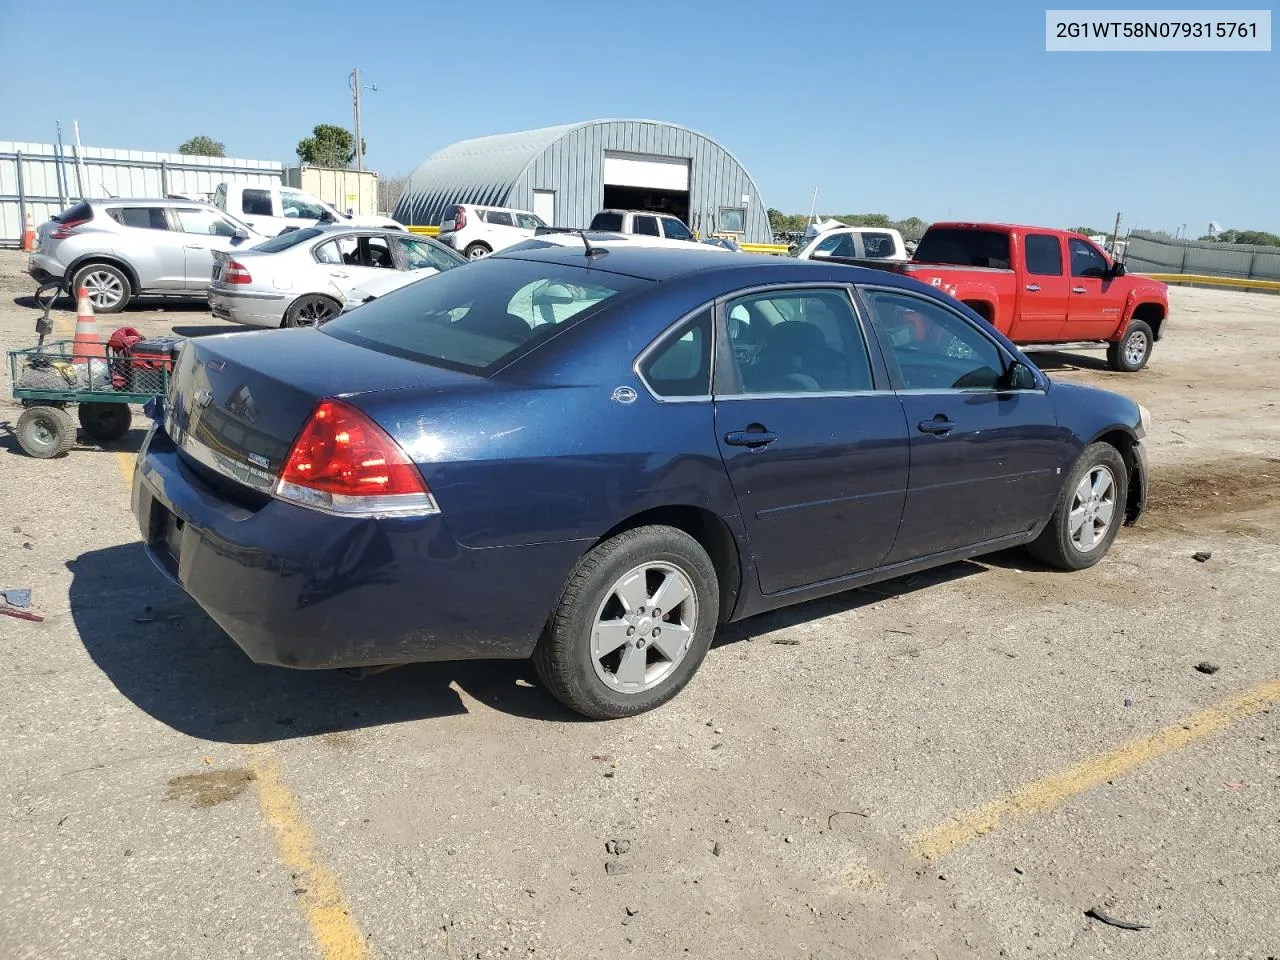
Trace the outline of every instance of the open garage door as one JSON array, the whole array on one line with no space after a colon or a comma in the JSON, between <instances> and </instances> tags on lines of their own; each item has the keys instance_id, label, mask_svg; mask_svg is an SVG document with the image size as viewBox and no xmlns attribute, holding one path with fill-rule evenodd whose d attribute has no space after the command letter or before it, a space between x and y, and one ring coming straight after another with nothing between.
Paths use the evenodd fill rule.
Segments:
<instances>
[{"instance_id":1,"label":"open garage door","mask_svg":"<svg viewBox=\"0 0 1280 960\"><path fill-rule=\"evenodd\" d=\"M689 187L690 183L690 161L686 159L606 151L604 159L604 207L608 209L622 209L643 210L671 214L688 224L690 207Z\"/></svg>"}]
</instances>

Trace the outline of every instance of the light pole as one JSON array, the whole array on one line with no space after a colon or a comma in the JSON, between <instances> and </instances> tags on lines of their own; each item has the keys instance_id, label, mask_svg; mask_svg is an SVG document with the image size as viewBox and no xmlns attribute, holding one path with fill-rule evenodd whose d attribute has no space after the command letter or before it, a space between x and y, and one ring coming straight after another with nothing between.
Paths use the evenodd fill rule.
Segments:
<instances>
[{"instance_id":1,"label":"light pole","mask_svg":"<svg viewBox=\"0 0 1280 960\"><path fill-rule=\"evenodd\" d=\"M360 81L360 75L357 67L349 76L349 84L354 94L354 116L355 156L358 170L363 172L363 159L361 125L361 89L367 89L373 92L377 91L376 83L362 87Z\"/></svg>"}]
</instances>

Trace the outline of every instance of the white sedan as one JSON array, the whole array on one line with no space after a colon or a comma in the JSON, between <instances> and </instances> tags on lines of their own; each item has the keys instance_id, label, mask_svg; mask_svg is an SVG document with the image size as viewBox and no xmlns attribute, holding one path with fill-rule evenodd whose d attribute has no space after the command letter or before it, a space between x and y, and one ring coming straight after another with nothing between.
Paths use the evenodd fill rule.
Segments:
<instances>
[{"instance_id":1,"label":"white sedan","mask_svg":"<svg viewBox=\"0 0 1280 960\"><path fill-rule=\"evenodd\" d=\"M243 251L216 254L208 292L211 311L217 317L248 325L271 327L310 326L338 315L347 305L363 297L359 289L375 281L379 294L467 262L463 257L432 239L396 230L335 226L302 228L284 233Z\"/></svg>"}]
</instances>

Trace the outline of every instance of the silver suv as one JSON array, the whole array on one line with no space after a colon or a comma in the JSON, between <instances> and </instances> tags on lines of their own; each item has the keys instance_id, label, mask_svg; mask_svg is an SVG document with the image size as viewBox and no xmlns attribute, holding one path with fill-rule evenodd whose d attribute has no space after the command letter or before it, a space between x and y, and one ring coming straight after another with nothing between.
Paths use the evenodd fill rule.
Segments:
<instances>
[{"instance_id":1,"label":"silver suv","mask_svg":"<svg viewBox=\"0 0 1280 960\"><path fill-rule=\"evenodd\" d=\"M80 201L38 228L36 247L30 258L28 272L40 283L62 279L71 295L84 286L97 313L116 313L137 296L206 297L216 251L242 250L265 239L238 220L208 204L172 199L114 199Z\"/></svg>"}]
</instances>

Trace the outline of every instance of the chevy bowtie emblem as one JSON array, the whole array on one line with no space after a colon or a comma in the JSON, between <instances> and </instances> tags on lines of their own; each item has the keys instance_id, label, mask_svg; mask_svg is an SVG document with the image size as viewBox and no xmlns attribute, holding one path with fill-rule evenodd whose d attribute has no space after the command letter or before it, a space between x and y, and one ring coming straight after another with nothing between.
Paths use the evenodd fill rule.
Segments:
<instances>
[{"instance_id":1,"label":"chevy bowtie emblem","mask_svg":"<svg viewBox=\"0 0 1280 960\"><path fill-rule=\"evenodd\" d=\"M612 392L612 399L616 402L626 405L635 402L637 395L635 390L628 386L619 386Z\"/></svg>"},{"instance_id":2,"label":"chevy bowtie emblem","mask_svg":"<svg viewBox=\"0 0 1280 960\"><path fill-rule=\"evenodd\" d=\"M213 401L213 395L210 389L205 388L196 392L193 397L193 406L201 408L208 406Z\"/></svg>"}]
</instances>

